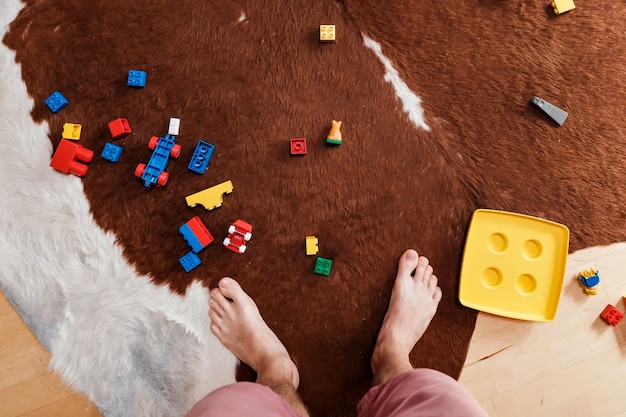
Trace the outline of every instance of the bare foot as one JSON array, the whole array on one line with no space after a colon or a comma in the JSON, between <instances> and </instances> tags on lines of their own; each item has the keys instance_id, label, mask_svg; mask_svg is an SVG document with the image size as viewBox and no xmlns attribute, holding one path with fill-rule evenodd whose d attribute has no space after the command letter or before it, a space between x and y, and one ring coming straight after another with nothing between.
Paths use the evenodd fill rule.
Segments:
<instances>
[{"instance_id":1,"label":"bare foot","mask_svg":"<svg viewBox=\"0 0 626 417\"><path fill-rule=\"evenodd\" d=\"M272 385L283 382L287 382L297 389L299 384L299 374L296 366L291 359L285 347L275 334L267 325L263 319L254 301L246 294L238 283L231 278L222 278L217 287L211 291L209 316L211 320L211 330L223 344L227 348L239 359L254 369L257 373L257 382L266 385Z\"/></svg>"},{"instance_id":2,"label":"bare foot","mask_svg":"<svg viewBox=\"0 0 626 417\"><path fill-rule=\"evenodd\" d=\"M437 280L427 258L418 255L414 250L410 249L403 254L399 261L397 276L392 291L389 307L378 335L376 345L371 360L371 364L374 375L374 385L382 384L399 374L412 369L409 359L409 355L415 345L425 332L435 314L442 295L441 289L437 285Z\"/></svg>"}]
</instances>

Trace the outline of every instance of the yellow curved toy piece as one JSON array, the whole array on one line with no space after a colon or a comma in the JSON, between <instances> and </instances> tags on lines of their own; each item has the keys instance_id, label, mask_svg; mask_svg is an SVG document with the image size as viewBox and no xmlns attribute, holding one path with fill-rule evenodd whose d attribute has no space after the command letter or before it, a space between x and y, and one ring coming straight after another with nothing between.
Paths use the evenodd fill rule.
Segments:
<instances>
[{"instance_id":1,"label":"yellow curved toy piece","mask_svg":"<svg viewBox=\"0 0 626 417\"><path fill-rule=\"evenodd\" d=\"M330 131L328 134L326 141L327 143L336 144L338 145L342 143L342 135L340 130L342 123L343 122L339 121L332 120L332 126Z\"/></svg>"},{"instance_id":2,"label":"yellow curved toy piece","mask_svg":"<svg viewBox=\"0 0 626 417\"><path fill-rule=\"evenodd\" d=\"M223 195L231 193L233 190L232 182L229 180L193 194L186 197L187 206L194 207L199 204L203 206L205 209L210 210L221 206L223 202Z\"/></svg>"},{"instance_id":3,"label":"yellow curved toy piece","mask_svg":"<svg viewBox=\"0 0 626 417\"><path fill-rule=\"evenodd\" d=\"M575 7L573 0L555 0L551 2L551 5L553 9L555 15L559 15L560 14L574 9Z\"/></svg>"}]
</instances>

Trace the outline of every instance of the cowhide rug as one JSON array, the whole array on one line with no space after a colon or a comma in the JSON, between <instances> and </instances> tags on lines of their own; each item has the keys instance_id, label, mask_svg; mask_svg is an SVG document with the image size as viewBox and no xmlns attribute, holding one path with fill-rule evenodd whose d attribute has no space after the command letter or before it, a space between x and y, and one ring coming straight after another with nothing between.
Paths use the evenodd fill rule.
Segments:
<instances>
[{"instance_id":1,"label":"cowhide rug","mask_svg":"<svg viewBox=\"0 0 626 417\"><path fill-rule=\"evenodd\" d=\"M256 301L265 318L291 352L302 373L301 395L315 416L349 416L370 382L369 357L388 302L398 256L409 246L430 257L445 293L437 317L410 357L414 363L459 376L477 313L459 306L456 290L465 234L473 210L482 207L509 210L547 218L570 226L572 250L626 239L625 54L626 7L619 0L577 1L576 10L554 17L547 2L499 1L378 2L369 0L189 2L0 0L0 33L7 33L0 48L0 286L53 356L51 365L70 385L88 394L106 416L179 416L210 390L236 379L236 360L208 331L207 290L225 275L237 278ZM136 164L149 160L148 138L166 133L169 117L181 118L182 157L169 163L170 181L163 189L146 189L133 174ZM65 122L83 124L80 143L97 153L84 179L58 173L48 166ZM200 254L203 264L186 274L177 261L188 249L177 228L196 214L207 224L217 241ZM119 117L128 118L134 134L115 142L125 148L117 165L99 158L108 136L107 123ZM214 211L187 207L184 197L229 179L235 188ZM230 223L239 218L253 224L253 237L245 255L236 255L220 246ZM216 150L207 172L202 177L185 168L199 138L215 144ZM317 235L322 256L334 260L329 278L313 275L314 259L304 254L304 236ZM528 103L536 94L570 113L561 128ZM43 103L53 91L61 91L71 104L55 115ZM343 145L325 146L331 119L342 120ZM128 69L148 71L146 89L126 87ZM337 43L318 43L319 24L336 24ZM288 140L306 136L309 154L291 158Z\"/></svg>"}]
</instances>

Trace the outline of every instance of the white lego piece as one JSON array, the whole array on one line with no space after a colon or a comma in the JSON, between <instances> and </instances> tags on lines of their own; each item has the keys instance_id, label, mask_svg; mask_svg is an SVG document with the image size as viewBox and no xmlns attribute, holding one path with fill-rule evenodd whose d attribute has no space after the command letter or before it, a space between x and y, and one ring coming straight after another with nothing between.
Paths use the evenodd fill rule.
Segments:
<instances>
[{"instance_id":1,"label":"white lego piece","mask_svg":"<svg viewBox=\"0 0 626 417\"><path fill-rule=\"evenodd\" d=\"M178 118L170 118L168 132L169 135L172 135L177 136L179 133L180 123L180 119Z\"/></svg>"}]
</instances>

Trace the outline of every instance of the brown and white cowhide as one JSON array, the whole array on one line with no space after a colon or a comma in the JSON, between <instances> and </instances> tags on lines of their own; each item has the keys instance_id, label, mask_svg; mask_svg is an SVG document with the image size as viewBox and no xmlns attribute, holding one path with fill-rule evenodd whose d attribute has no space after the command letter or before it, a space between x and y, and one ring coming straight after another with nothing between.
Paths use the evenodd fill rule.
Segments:
<instances>
[{"instance_id":1,"label":"brown and white cowhide","mask_svg":"<svg viewBox=\"0 0 626 417\"><path fill-rule=\"evenodd\" d=\"M457 378L464 360L477 313L459 306L456 291L466 229L473 210L485 206L544 217L570 226L572 250L626 239L625 192L625 47L626 9L616 1L578 2L575 11L555 17L543 2L499 1L380 2L361 0L310 2L243 1L215 2L88 1L0 0L0 34L8 31L0 48L0 232L0 286L52 354L52 366L74 387L87 393L107 416L180 416L209 390L235 380L236 361L208 331L207 290L225 275L239 279L301 368L301 395L314 416L348 416L370 383L369 356L388 301L398 256L410 246L429 257L445 294L437 316L411 356L414 365L437 368ZM83 180L53 171L48 165L65 121L83 125L80 143L99 154L109 137L107 122L119 117L128 118L134 133L116 142L125 148L117 165L96 157ZM149 160L148 138L166 133L169 117L180 117L181 159L169 162L170 182L162 189L147 189L132 175L136 164ZM218 240L201 253L202 265L187 275L177 261L188 249L177 228L198 214ZM187 207L183 197L226 180L232 180L235 190L213 211ZM249 251L239 257L220 246L230 223L240 218L254 225ZM208 171L201 177L185 168L199 138L217 145ZM329 278L313 275L314 259L304 254L304 236L317 235L322 255L334 260ZM560 128L528 103L535 94L571 113ZM324 141L332 119L342 120L343 145L328 148ZM58 89L71 103L55 115L44 106L45 98ZM148 72L146 89L129 89L125 81L129 68ZM321 44L317 40L319 24L337 24L337 43ZM307 137L308 155L291 158L288 141L293 137Z\"/></svg>"}]
</instances>

